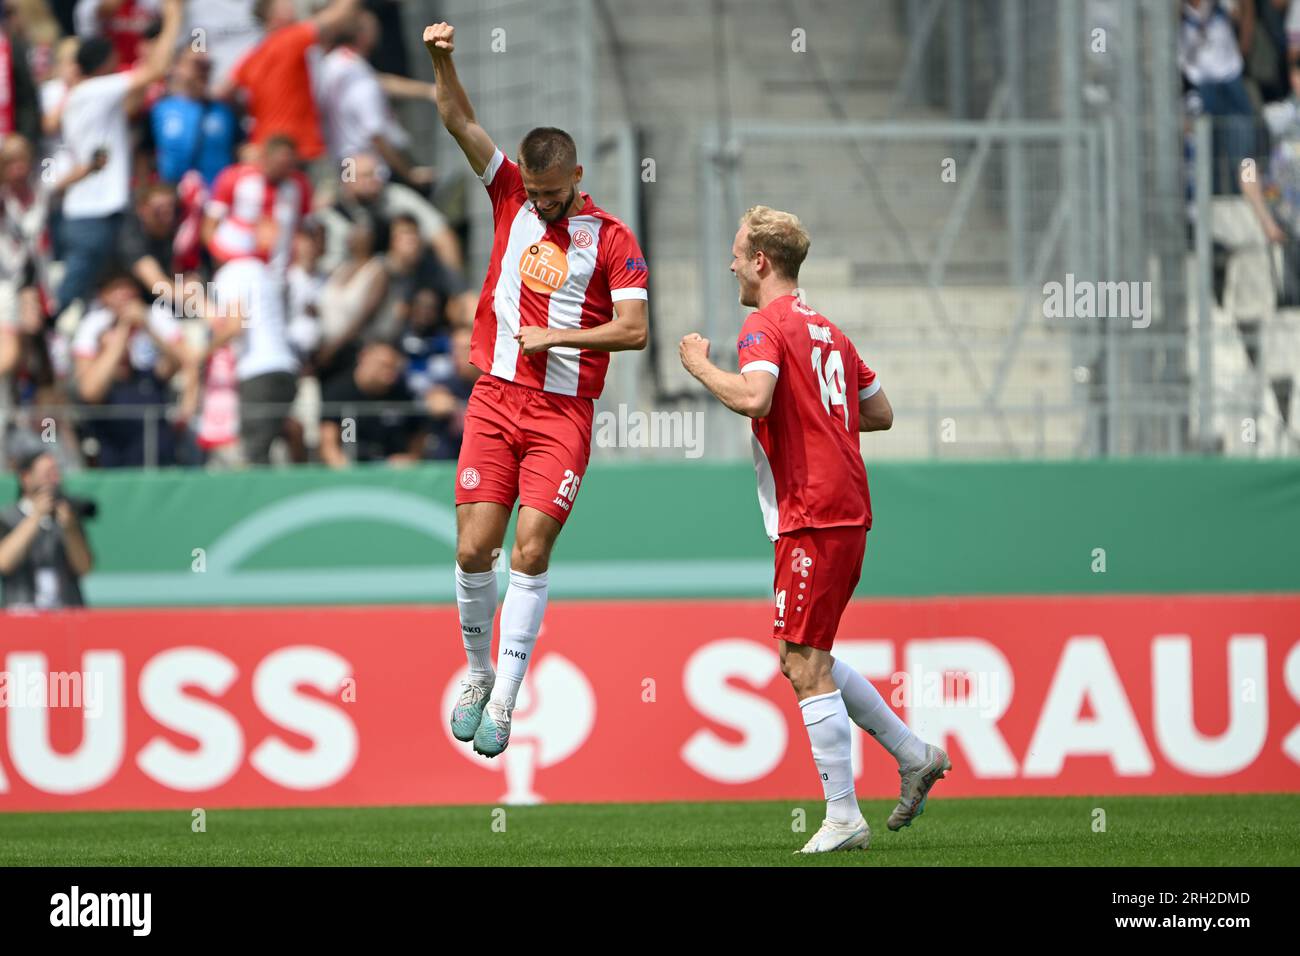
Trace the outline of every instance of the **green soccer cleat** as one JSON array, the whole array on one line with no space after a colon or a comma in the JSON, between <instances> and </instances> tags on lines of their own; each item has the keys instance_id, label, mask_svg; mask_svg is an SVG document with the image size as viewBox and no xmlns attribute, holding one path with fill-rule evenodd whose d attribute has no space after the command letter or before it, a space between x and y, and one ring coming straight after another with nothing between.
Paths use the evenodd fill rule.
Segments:
<instances>
[{"instance_id":1,"label":"green soccer cleat","mask_svg":"<svg viewBox=\"0 0 1300 956\"><path fill-rule=\"evenodd\" d=\"M478 753L489 758L497 756L505 750L509 742L511 723L512 700L501 702L489 701L484 711L473 740L473 749Z\"/></svg>"},{"instance_id":2,"label":"green soccer cleat","mask_svg":"<svg viewBox=\"0 0 1300 956\"><path fill-rule=\"evenodd\" d=\"M495 682L494 676L483 681L461 680L462 692L453 709L451 720L452 735L458 740L465 742L473 740L479 727L485 706L488 701Z\"/></svg>"}]
</instances>

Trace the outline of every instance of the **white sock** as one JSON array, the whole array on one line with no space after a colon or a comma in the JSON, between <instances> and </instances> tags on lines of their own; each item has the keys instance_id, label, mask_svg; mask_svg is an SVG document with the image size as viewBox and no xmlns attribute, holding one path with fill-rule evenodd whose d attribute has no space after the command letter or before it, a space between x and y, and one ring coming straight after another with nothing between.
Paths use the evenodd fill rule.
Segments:
<instances>
[{"instance_id":1,"label":"white sock","mask_svg":"<svg viewBox=\"0 0 1300 956\"><path fill-rule=\"evenodd\" d=\"M498 655L497 678L491 697L491 702L506 703L507 708L513 708L529 664L547 603L548 591L548 572L531 575L511 569L510 582L502 605L501 622L501 639Z\"/></svg>"},{"instance_id":2,"label":"white sock","mask_svg":"<svg viewBox=\"0 0 1300 956\"><path fill-rule=\"evenodd\" d=\"M878 742L904 767L920 765L925 759L925 742L910 730L888 705L870 681L841 659L834 659L831 676L842 695L845 707L852 720Z\"/></svg>"},{"instance_id":3,"label":"white sock","mask_svg":"<svg viewBox=\"0 0 1300 956\"><path fill-rule=\"evenodd\" d=\"M840 690L804 699L799 703L809 737L816 766L822 779L824 792L827 802L827 820L839 823L852 823L861 815L854 789L851 752L850 722Z\"/></svg>"},{"instance_id":4,"label":"white sock","mask_svg":"<svg viewBox=\"0 0 1300 956\"><path fill-rule=\"evenodd\" d=\"M497 594L497 580L495 571L471 573L456 566L456 591L463 641L469 665L469 678L476 680L491 677L493 673L491 654L492 626L496 608Z\"/></svg>"}]
</instances>

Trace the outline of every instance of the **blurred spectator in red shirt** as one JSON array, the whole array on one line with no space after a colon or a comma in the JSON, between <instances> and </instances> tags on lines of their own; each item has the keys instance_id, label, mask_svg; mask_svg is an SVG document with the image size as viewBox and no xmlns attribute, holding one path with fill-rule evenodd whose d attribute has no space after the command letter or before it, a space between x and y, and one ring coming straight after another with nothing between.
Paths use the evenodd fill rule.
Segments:
<instances>
[{"instance_id":1,"label":"blurred spectator in red shirt","mask_svg":"<svg viewBox=\"0 0 1300 956\"><path fill-rule=\"evenodd\" d=\"M323 40L329 43L337 32L349 26L358 6L358 0L334 0L320 12L305 20L298 21L293 0L258 0L254 8L255 17L266 26L267 37L235 65L228 82L243 91L247 111L253 122L250 139L256 144L264 143L276 134L286 135L294 141L302 158L311 162L325 154L308 58L309 51ZM228 92L224 84L217 95Z\"/></svg>"},{"instance_id":2,"label":"blurred spectator in red shirt","mask_svg":"<svg viewBox=\"0 0 1300 956\"><path fill-rule=\"evenodd\" d=\"M281 276L288 267L293 237L302 219L311 211L312 193L310 182L298 168L298 155L293 142L286 134L276 134L258 151L256 160L227 167L217 178L204 211L203 240L216 260L224 263L247 255L267 260Z\"/></svg>"},{"instance_id":3,"label":"blurred spectator in red shirt","mask_svg":"<svg viewBox=\"0 0 1300 956\"><path fill-rule=\"evenodd\" d=\"M8 0L4 9L6 15L4 27L0 32L0 138L15 132L21 133L32 142L38 141L41 131L41 116L38 90L29 65L29 47L10 14L10 4L14 0Z\"/></svg>"},{"instance_id":4,"label":"blurred spectator in red shirt","mask_svg":"<svg viewBox=\"0 0 1300 956\"><path fill-rule=\"evenodd\" d=\"M161 13L160 0L78 0L74 15L77 34L84 40L93 37L103 37L111 43L118 56L121 68L130 69L141 56L140 43L145 34Z\"/></svg>"}]
</instances>

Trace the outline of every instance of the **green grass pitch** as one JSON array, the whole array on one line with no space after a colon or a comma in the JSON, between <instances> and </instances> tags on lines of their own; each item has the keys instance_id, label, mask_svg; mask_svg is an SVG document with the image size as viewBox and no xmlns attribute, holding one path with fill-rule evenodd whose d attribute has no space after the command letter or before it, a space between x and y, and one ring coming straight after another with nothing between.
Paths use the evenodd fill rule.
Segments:
<instances>
[{"instance_id":1,"label":"green grass pitch","mask_svg":"<svg viewBox=\"0 0 1300 956\"><path fill-rule=\"evenodd\" d=\"M883 824L893 802L865 799L861 804L873 831L871 850L806 857L792 855L822 819L821 801L571 805L504 808L504 818L490 806L318 809L213 810L206 812L206 833L192 833L190 811L0 814L0 867L31 865L652 865L695 866L720 865L876 866L899 865L1008 865L1127 866L1300 865L1300 795L1253 795L943 799L938 792L912 828L891 834ZM1096 808L1105 810L1105 832L1093 831ZM805 811L807 830L794 832L797 807Z\"/></svg>"}]
</instances>

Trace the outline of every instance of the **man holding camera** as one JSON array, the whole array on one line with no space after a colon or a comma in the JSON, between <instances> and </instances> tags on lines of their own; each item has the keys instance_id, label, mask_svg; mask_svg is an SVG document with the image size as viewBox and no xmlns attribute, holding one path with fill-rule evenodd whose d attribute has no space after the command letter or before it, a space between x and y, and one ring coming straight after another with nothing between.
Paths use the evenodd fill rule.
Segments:
<instances>
[{"instance_id":1,"label":"man holding camera","mask_svg":"<svg viewBox=\"0 0 1300 956\"><path fill-rule=\"evenodd\" d=\"M142 421L137 415L87 414L82 427L83 436L97 439L96 465L101 468L138 467L175 464L177 445L175 430L165 413L173 398L168 384L178 371L185 373L185 408L192 408L197 396L197 363L186 343L172 304L161 299L146 306L133 275L114 266L105 271L96 298L79 323L71 342L76 397L86 406L157 406L153 416ZM148 454L151 442L155 455Z\"/></svg>"},{"instance_id":2,"label":"man holding camera","mask_svg":"<svg viewBox=\"0 0 1300 956\"><path fill-rule=\"evenodd\" d=\"M93 557L80 523L79 512L86 514L94 505L66 497L61 490L61 477L57 461L49 451L30 451L18 459L19 501L0 512L0 607L7 609L57 609L84 606L79 580L93 568Z\"/></svg>"}]
</instances>

